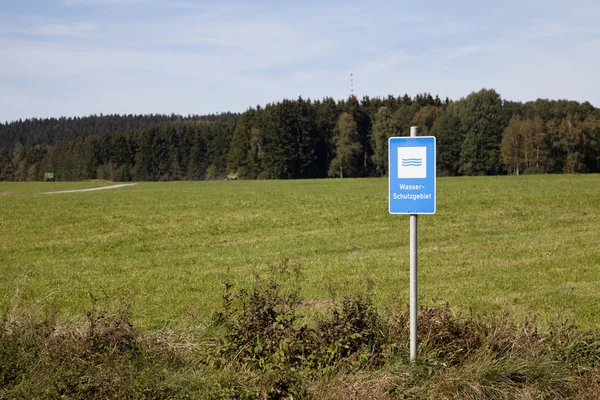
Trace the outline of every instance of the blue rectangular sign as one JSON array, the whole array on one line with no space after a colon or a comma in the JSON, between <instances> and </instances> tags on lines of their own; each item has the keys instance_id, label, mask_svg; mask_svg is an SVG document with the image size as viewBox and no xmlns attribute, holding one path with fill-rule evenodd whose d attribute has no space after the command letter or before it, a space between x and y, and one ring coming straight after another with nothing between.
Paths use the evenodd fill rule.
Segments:
<instances>
[{"instance_id":1,"label":"blue rectangular sign","mask_svg":"<svg viewBox=\"0 0 600 400\"><path fill-rule=\"evenodd\" d=\"M389 185L389 213L394 214L434 214L436 210L436 138L432 136L424 136L420 137L390 137L388 143L389 159L388 167Z\"/></svg>"}]
</instances>

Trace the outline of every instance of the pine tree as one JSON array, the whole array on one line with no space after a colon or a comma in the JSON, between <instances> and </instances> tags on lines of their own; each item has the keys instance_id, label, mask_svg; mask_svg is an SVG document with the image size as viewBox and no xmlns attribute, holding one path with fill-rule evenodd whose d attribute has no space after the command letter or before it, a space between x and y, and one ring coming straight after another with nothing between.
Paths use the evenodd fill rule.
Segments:
<instances>
[{"instance_id":1,"label":"pine tree","mask_svg":"<svg viewBox=\"0 0 600 400\"><path fill-rule=\"evenodd\" d=\"M200 180L204 178L208 166L206 162L206 143L201 131L201 127L196 127L193 133L192 146L190 150L188 165L187 169L188 173L187 178L193 180Z\"/></svg>"},{"instance_id":2,"label":"pine tree","mask_svg":"<svg viewBox=\"0 0 600 400\"><path fill-rule=\"evenodd\" d=\"M227 162L227 171L231 173L238 173L240 178L251 178L253 174L249 169L249 159L251 156L250 150L251 146L251 121L255 111L251 109L242 114L236 125L233 135Z\"/></svg>"},{"instance_id":3,"label":"pine tree","mask_svg":"<svg viewBox=\"0 0 600 400\"><path fill-rule=\"evenodd\" d=\"M316 112L317 136L315 147L315 154L317 161L319 173L319 177L327 177L330 163L333 157L333 139L336 126L340 111L337 103L331 98L326 98L320 103L315 103Z\"/></svg>"},{"instance_id":4,"label":"pine tree","mask_svg":"<svg viewBox=\"0 0 600 400\"><path fill-rule=\"evenodd\" d=\"M437 172L439 176L454 176L459 175L460 160L460 156L464 139L464 133L461 129L460 119L457 114L456 103L451 103L443 113L436 120L431 130L431 134L436 137L437 153Z\"/></svg>"},{"instance_id":5,"label":"pine tree","mask_svg":"<svg viewBox=\"0 0 600 400\"><path fill-rule=\"evenodd\" d=\"M501 165L500 146L504 129L507 123L504 118L501 97L492 89L483 89L476 93L472 93L460 103L459 116L461 123L461 128L465 135L460 156L460 173L467 175L491 175L500 173Z\"/></svg>"},{"instance_id":6,"label":"pine tree","mask_svg":"<svg viewBox=\"0 0 600 400\"><path fill-rule=\"evenodd\" d=\"M371 136L373 149L374 153L372 157L373 164L378 174L384 177L387 173L388 159L388 140L390 137L397 136L398 132L393 120L391 113L387 107L380 107L374 118L374 122Z\"/></svg>"}]
</instances>

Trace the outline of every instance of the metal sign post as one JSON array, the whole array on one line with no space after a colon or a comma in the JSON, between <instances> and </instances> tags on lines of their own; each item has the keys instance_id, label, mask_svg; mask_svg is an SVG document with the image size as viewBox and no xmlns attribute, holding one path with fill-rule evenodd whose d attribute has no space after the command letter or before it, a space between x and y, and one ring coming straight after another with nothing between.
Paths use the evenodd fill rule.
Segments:
<instances>
[{"instance_id":1,"label":"metal sign post","mask_svg":"<svg viewBox=\"0 0 600 400\"><path fill-rule=\"evenodd\" d=\"M388 143L389 157L388 173L389 179L389 213L394 214L409 214L410 218L410 361L416 361L418 344L417 337L418 294L418 214L434 214L436 209L436 142L435 137L417 137L418 127L410 127L410 137L396 137L390 138Z\"/></svg>"},{"instance_id":2,"label":"metal sign post","mask_svg":"<svg viewBox=\"0 0 600 400\"><path fill-rule=\"evenodd\" d=\"M410 306L410 360L414 362L416 360L418 343L417 335L418 327L417 323L418 307L418 218L417 220L418 215L413 213L414 214L410 214L410 242L409 246L410 250ZM410 137L416 137L418 133L418 127L410 127Z\"/></svg>"}]
</instances>

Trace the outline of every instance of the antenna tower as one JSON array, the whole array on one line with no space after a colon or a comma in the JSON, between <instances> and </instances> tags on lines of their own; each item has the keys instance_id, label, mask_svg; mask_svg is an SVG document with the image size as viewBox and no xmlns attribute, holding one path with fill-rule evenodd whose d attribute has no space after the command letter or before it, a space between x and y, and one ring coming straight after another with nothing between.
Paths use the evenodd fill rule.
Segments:
<instances>
[{"instance_id":1,"label":"antenna tower","mask_svg":"<svg viewBox=\"0 0 600 400\"><path fill-rule=\"evenodd\" d=\"M354 90L353 77L353 73L350 73L350 95L351 97L354 96Z\"/></svg>"}]
</instances>

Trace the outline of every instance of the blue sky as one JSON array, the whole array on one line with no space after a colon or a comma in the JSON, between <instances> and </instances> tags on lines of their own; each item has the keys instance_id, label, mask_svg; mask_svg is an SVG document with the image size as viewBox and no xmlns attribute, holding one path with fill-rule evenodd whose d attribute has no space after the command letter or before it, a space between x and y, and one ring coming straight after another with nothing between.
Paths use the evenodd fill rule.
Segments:
<instances>
[{"instance_id":1,"label":"blue sky","mask_svg":"<svg viewBox=\"0 0 600 400\"><path fill-rule=\"evenodd\" d=\"M282 1L102 0L0 0L0 122L32 117L80 116L103 113L136 114L159 113L198 114L241 110L287 98L344 98L349 96L351 71L357 97L427 93L457 99L483 87L496 89L505 99L524 101L546 98L588 101L600 108L600 0L453 1Z\"/></svg>"}]
</instances>

